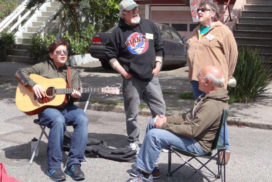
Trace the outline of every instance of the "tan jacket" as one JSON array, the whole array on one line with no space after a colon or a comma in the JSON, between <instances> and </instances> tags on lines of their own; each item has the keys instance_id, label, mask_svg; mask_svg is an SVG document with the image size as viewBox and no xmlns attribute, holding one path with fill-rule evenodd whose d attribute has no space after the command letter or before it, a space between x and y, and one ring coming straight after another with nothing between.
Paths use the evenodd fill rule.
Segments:
<instances>
[{"instance_id":1,"label":"tan jacket","mask_svg":"<svg viewBox=\"0 0 272 182\"><path fill-rule=\"evenodd\" d=\"M227 90L223 88L220 89L200 97L196 101L193 109L189 112L184 114L168 117L167 122L163 124L162 129L165 129L179 136L187 138L195 138L199 143L203 149L203 150L207 152L211 151L212 144L215 138L216 133L218 130L223 109L228 109L228 99L229 99Z\"/></svg>"},{"instance_id":2,"label":"tan jacket","mask_svg":"<svg viewBox=\"0 0 272 182\"><path fill-rule=\"evenodd\" d=\"M197 26L192 33L192 35L187 42L189 46L188 51L189 79L190 81L194 80L198 82L197 75L202 68L208 65L216 66L222 69L225 80L225 86L233 74L236 66L238 54L237 45L233 34L230 29L219 21L216 21L212 26L210 30L200 38L199 37L200 26Z\"/></svg>"}]
</instances>

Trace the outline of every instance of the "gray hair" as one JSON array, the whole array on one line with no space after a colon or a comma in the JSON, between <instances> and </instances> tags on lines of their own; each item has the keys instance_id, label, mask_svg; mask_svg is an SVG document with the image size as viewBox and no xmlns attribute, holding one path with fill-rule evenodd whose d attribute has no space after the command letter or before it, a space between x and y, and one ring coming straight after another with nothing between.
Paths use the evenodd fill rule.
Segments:
<instances>
[{"instance_id":1,"label":"gray hair","mask_svg":"<svg viewBox=\"0 0 272 182\"><path fill-rule=\"evenodd\" d=\"M214 75L210 73L207 73L205 76L205 78L210 79L213 85L213 86L218 87L224 87L224 82L225 80L223 75L219 78Z\"/></svg>"},{"instance_id":2,"label":"gray hair","mask_svg":"<svg viewBox=\"0 0 272 182\"><path fill-rule=\"evenodd\" d=\"M216 15L212 17L213 22L214 21L218 21L220 18L219 12L219 8L218 8L217 4L214 3L208 0L202 0L199 5L199 7L205 7L211 9L211 12L212 10L215 14Z\"/></svg>"},{"instance_id":3,"label":"gray hair","mask_svg":"<svg viewBox=\"0 0 272 182\"><path fill-rule=\"evenodd\" d=\"M126 14L125 10L120 10L119 13L120 18L124 18Z\"/></svg>"}]
</instances>

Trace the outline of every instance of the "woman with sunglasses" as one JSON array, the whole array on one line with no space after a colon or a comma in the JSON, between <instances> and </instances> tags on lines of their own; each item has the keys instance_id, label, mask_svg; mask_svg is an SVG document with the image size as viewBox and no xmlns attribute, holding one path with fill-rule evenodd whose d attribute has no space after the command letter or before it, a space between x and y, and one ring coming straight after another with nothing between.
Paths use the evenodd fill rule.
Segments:
<instances>
[{"instance_id":1,"label":"woman with sunglasses","mask_svg":"<svg viewBox=\"0 0 272 182\"><path fill-rule=\"evenodd\" d=\"M200 70L204 67L208 65L212 65L222 69L225 80L225 88L227 88L227 84L234 72L237 61L238 54L236 41L231 30L225 25L219 21L219 11L217 5L211 2L206 0L207 1L201 1L197 10L199 24L193 31L191 37L187 40L188 45L188 49L187 53L188 57L189 75L189 79L191 83L194 96L195 100L204 93L199 90L199 85L198 81L197 76ZM226 163L228 162L230 154L229 148L228 137L228 132L226 132L226 145L227 151L225 159Z\"/></svg>"},{"instance_id":2,"label":"woman with sunglasses","mask_svg":"<svg viewBox=\"0 0 272 182\"><path fill-rule=\"evenodd\" d=\"M46 93L44 88L29 77L30 74L36 74L48 78L63 78L71 88L75 88L68 97L67 103L58 108L54 107L47 107L39 113L39 118L40 124L49 127L50 131L48 141L47 159L48 157L48 169L46 173L53 181L64 181L66 178L65 173L71 176L75 180L82 180L85 178L81 168L81 163L84 159L84 154L87 141L88 129L88 118L83 110L73 104L73 99L81 98L81 93L78 91L80 87L80 81L79 76L76 70L72 69L68 66L66 64L68 57L68 46L64 41L56 40L49 47L49 57L51 58L44 62L39 63L29 67L21 69L16 72L16 76L21 83L26 86L30 86L32 88L35 95L38 99L46 98ZM71 145L67 161L67 166L64 173L61 168L62 156L62 147L65 129L66 124L73 125L74 129L74 132L72 136Z\"/></svg>"}]
</instances>

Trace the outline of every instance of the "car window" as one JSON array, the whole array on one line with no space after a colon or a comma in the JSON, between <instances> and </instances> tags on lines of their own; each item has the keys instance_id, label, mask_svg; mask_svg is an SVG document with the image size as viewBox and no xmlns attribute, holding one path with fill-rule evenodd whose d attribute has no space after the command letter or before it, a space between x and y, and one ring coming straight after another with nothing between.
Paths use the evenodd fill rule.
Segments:
<instances>
[{"instance_id":1,"label":"car window","mask_svg":"<svg viewBox=\"0 0 272 182\"><path fill-rule=\"evenodd\" d=\"M168 25L164 24L161 24L159 27L161 31L161 33L162 39L166 39L178 41L181 41L181 38L176 30Z\"/></svg>"},{"instance_id":2,"label":"car window","mask_svg":"<svg viewBox=\"0 0 272 182\"><path fill-rule=\"evenodd\" d=\"M181 39L178 33L178 31L177 33L174 29L170 29L173 39L177 41L180 41Z\"/></svg>"},{"instance_id":3,"label":"car window","mask_svg":"<svg viewBox=\"0 0 272 182\"><path fill-rule=\"evenodd\" d=\"M161 34L162 39L173 39L171 32L168 30L164 30L166 31L162 31Z\"/></svg>"},{"instance_id":4,"label":"car window","mask_svg":"<svg viewBox=\"0 0 272 182\"><path fill-rule=\"evenodd\" d=\"M161 33L162 40L163 39L173 39L172 33L171 32L169 26L162 24L159 26Z\"/></svg>"}]
</instances>

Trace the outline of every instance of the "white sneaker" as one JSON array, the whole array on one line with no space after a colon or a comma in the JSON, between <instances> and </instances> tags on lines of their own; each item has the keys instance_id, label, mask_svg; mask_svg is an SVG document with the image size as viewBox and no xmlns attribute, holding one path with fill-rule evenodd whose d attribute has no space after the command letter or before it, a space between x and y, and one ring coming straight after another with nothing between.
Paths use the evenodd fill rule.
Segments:
<instances>
[{"instance_id":1,"label":"white sneaker","mask_svg":"<svg viewBox=\"0 0 272 182\"><path fill-rule=\"evenodd\" d=\"M129 144L129 148L132 150L136 150L138 155L140 148L140 147L138 142L134 142Z\"/></svg>"},{"instance_id":2,"label":"white sneaker","mask_svg":"<svg viewBox=\"0 0 272 182\"><path fill-rule=\"evenodd\" d=\"M153 179L151 174L149 177L150 178L145 178L142 174L138 174L138 175L128 180L127 182L153 182Z\"/></svg>"},{"instance_id":3,"label":"white sneaker","mask_svg":"<svg viewBox=\"0 0 272 182\"><path fill-rule=\"evenodd\" d=\"M134 143L129 143L129 148L132 150L137 150L138 147L139 149L139 144L136 142L132 142Z\"/></svg>"}]
</instances>

